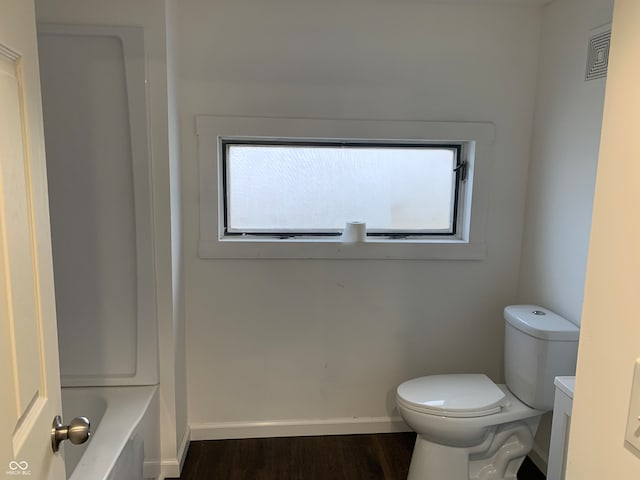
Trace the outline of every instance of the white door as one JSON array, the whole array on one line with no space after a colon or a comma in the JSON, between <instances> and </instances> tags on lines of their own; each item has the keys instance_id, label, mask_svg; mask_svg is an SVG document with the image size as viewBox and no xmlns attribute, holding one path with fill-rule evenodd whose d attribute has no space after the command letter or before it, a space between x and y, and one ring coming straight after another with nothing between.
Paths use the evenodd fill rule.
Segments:
<instances>
[{"instance_id":1,"label":"white door","mask_svg":"<svg viewBox=\"0 0 640 480\"><path fill-rule=\"evenodd\" d=\"M61 480L65 478L63 457L52 452L50 434L54 416L61 414L59 374L54 294L41 101L36 42L35 19L33 0L0 0L0 478L29 478L48 480Z\"/></svg>"}]
</instances>

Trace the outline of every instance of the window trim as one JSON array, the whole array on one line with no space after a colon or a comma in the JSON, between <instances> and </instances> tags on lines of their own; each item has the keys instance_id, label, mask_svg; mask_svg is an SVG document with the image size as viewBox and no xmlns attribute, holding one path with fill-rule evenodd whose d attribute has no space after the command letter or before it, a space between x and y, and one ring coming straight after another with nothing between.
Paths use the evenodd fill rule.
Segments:
<instances>
[{"instance_id":1,"label":"window trim","mask_svg":"<svg viewBox=\"0 0 640 480\"><path fill-rule=\"evenodd\" d=\"M489 166L495 135L495 126L488 122L446 122L365 120L249 117L209 115L196 115L196 132L198 143L200 198L199 205L200 234L199 253L201 258L319 258L374 259L441 259L480 260L486 257L485 234L489 184ZM398 143L462 144L462 157L467 163L467 180L461 185L455 237L430 235L426 238L386 238L371 234L365 243L342 244L337 236L297 236L290 239L264 235L224 235L223 170L222 139L268 139L274 141L285 141L292 138L314 141L330 140L335 141L343 140L390 144Z\"/></svg>"}]
</instances>

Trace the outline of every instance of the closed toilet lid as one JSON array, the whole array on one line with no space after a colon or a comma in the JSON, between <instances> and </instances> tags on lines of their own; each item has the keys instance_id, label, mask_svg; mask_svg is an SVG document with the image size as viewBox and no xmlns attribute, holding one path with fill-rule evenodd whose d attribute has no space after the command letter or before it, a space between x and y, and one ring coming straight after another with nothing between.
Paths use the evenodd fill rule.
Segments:
<instances>
[{"instance_id":1,"label":"closed toilet lid","mask_svg":"<svg viewBox=\"0 0 640 480\"><path fill-rule=\"evenodd\" d=\"M451 417L473 417L490 415L498 412L507 402L504 392L484 374L454 374L450 375L434 375L413 379L403 383L397 389L397 400L409 408L429 414Z\"/></svg>"}]
</instances>

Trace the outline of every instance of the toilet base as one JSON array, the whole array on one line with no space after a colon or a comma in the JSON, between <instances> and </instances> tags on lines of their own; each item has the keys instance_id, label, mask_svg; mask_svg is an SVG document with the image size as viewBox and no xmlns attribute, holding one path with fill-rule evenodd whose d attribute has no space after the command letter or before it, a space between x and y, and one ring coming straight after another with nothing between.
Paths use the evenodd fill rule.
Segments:
<instances>
[{"instance_id":1,"label":"toilet base","mask_svg":"<svg viewBox=\"0 0 640 480\"><path fill-rule=\"evenodd\" d=\"M475 446L462 448L445 446L431 441L418 434L414 449L409 472L408 480L516 480L517 472L522 462L533 446L533 442L540 420L540 415L531 418L499 425L492 427L481 444Z\"/></svg>"}]
</instances>

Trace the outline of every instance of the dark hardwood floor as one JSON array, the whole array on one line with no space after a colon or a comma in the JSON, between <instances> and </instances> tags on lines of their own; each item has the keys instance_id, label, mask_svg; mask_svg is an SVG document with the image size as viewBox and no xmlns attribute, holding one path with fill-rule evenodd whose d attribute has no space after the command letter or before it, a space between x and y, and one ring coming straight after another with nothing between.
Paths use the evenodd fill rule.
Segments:
<instances>
[{"instance_id":1,"label":"dark hardwood floor","mask_svg":"<svg viewBox=\"0 0 640 480\"><path fill-rule=\"evenodd\" d=\"M406 480L415 438L413 433L392 434L349 435L204 441L191 442L180 480L371 480ZM518 475L518 480L544 480L544 476L527 458Z\"/></svg>"}]
</instances>

